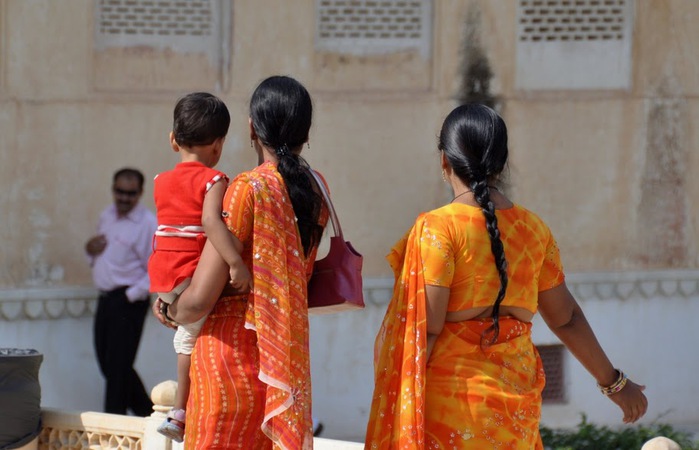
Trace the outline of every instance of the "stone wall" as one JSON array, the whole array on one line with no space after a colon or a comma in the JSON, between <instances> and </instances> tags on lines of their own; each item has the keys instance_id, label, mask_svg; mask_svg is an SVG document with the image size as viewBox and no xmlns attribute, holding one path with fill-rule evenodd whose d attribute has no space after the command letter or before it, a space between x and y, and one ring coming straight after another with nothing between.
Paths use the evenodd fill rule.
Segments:
<instances>
[{"instance_id":1,"label":"stone wall","mask_svg":"<svg viewBox=\"0 0 699 450\"><path fill-rule=\"evenodd\" d=\"M573 86L569 89L524 89L518 81L518 2L508 0L432 1L428 47L394 52L332 52L318 45L315 31L316 2L309 0L280 5L275 2L217 2L225 29L214 55L185 46L172 49L146 46L105 47L98 38L97 3L84 0L64 2L7 0L0 3L0 180L2 217L0 239L7 244L0 256L0 286L90 285L89 272L81 251L101 209L111 201L109 187L113 170L125 165L141 167L149 179L178 160L167 144L172 108L178 96L192 90L210 90L226 99L232 112L232 125L220 168L232 174L254 166L247 130L246 104L253 87L268 74L291 74L305 83L315 99L315 116L307 159L326 174L347 235L365 256L367 276L389 275L383 256L419 212L447 202L451 195L441 182L435 146L441 120L457 101L482 101L498 106L509 125L511 150L509 192L513 199L539 213L549 223L559 241L567 269L577 271L696 267L698 182L690 175L699 163L696 156L699 81L697 77L699 29L693 25L699 6L691 0L633 1L625 18L630 25L631 71L626 90ZM143 201L152 208L150 182ZM588 66L597 63L592 53Z\"/></svg>"}]
</instances>

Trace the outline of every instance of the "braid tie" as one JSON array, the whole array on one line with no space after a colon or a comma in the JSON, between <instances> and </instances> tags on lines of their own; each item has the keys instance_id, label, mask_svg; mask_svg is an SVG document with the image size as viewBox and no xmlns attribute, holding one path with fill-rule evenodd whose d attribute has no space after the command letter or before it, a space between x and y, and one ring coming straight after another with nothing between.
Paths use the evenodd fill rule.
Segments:
<instances>
[{"instance_id":1,"label":"braid tie","mask_svg":"<svg viewBox=\"0 0 699 450\"><path fill-rule=\"evenodd\" d=\"M278 157L283 157L289 154L290 153L288 145L285 143L278 147L275 151Z\"/></svg>"}]
</instances>

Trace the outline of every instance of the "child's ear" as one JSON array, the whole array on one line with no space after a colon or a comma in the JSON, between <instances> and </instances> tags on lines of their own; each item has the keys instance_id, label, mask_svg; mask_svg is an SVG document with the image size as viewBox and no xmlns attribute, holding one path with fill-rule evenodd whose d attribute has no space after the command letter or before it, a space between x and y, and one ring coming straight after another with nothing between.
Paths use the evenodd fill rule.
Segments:
<instances>
[{"instance_id":1,"label":"child's ear","mask_svg":"<svg viewBox=\"0 0 699 450\"><path fill-rule=\"evenodd\" d=\"M180 148L175 139L174 132L171 131L169 135L170 144L173 151L178 152L180 151Z\"/></svg>"},{"instance_id":2,"label":"child's ear","mask_svg":"<svg viewBox=\"0 0 699 450\"><path fill-rule=\"evenodd\" d=\"M215 141L215 142L213 146L213 151L216 156L222 155L223 145L225 138L220 138Z\"/></svg>"},{"instance_id":3,"label":"child's ear","mask_svg":"<svg viewBox=\"0 0 699 450\"><path fill-rule=\"evenodd\" d=\"M213 149L214 154L219 155L222 153L223 147L225 141L225 137L222 137L215 140L212 146L212 151Z\"/></svg>"}]
</instances>

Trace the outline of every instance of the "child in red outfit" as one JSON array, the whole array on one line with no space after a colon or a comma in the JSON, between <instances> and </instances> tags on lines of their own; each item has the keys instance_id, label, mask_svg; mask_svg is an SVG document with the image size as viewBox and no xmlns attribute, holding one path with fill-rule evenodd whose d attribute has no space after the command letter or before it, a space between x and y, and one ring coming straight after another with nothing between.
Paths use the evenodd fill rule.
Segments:
<instances>
[{"instance_id":1,"label":"child in red outfit","mask_svg":"<svg viewBox=\"0 0 699 450\"><path fill-rule=\"evenodd\" d=\"M180 153L181 161L174 169L160 174L155 178L154 193L158 224L154 239L154 248L148 267L151 284L151 292L157 292L160 299L170 305L188 285L197 265L205 240L210 239L216 249L230 266L231 285L239 291L251 287L251 276L240 256L242 244L227 228L221 217L223 196L227 186L228 179L225 174L212 168L218 163L230 122L229 112L221 100L209 93L191 93L180 99L175 106L173 130L170 134L170 143L173 150ZM185 409L189 391L189 378L190 356L200 330L206 317L193 324L179 324L174 340L175 349L178 355L178 388L174 408L157 431L181 443L184 433Z\"/></svg>"}]
</instances>

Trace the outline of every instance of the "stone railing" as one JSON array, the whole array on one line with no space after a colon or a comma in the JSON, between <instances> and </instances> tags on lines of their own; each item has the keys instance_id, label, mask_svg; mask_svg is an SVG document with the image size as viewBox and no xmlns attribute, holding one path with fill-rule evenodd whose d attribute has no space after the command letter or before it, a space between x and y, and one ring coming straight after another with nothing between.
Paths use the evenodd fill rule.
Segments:
<instances>
[{"instance_id":1,"label":"stone railing","mask_svg":"<svg viewBox=\"0 0 699 450\"><path fill-rule=\"evenodd\" d=\"M632 298L659 298L676 297L683 298L699 296L699 270L674 270L613 272L570 273L566 276L568 286L577 299L624 300ZM96 306L97 291L93 288L78 286L50 286L46 287L0 288L0 321L10 322L25 320L54 320L62 318L93 317ZM368 304L383 305L387 304L391 297L393 285L393 277L365 277L364 282L365 299Z\"/></svg>"},{"instance_id":2,"label":"stone railing","mask_svg":"<svg viewBox=\"0 0 699 450\"><path fill-rule=\"evenodd\" d=\"M74 450L91 449L126 450L183 450L183 444L175 443L156 432L157 427L164 419L167 412L174 403L176 385L175 381L164 381L152 390L151 397L155 405L153 414L146 418L91 412L67 412L54 409L44 409L42 413L43 429L37 440L21 449L24 450ZM315 438L313 447L317 450L358 450L364 448L363 444Z\"/></svg>"},{"instance_id":3,"label":"stone railing","mask_svg":"<svg viewBox=\"0 0 699 450\"><path fill-rule=\"evenodd\" d=\"M145 433L145 425L148 418L143 418L91 412L69 412L52 409L44 409L42 412L43 428L38 440L38 448L44 450L104 449L125 450L139 450L149 448L166 449L170 447L164 445L156 447L144 445L148 439Z\"/></svg>"}]
</instances>

